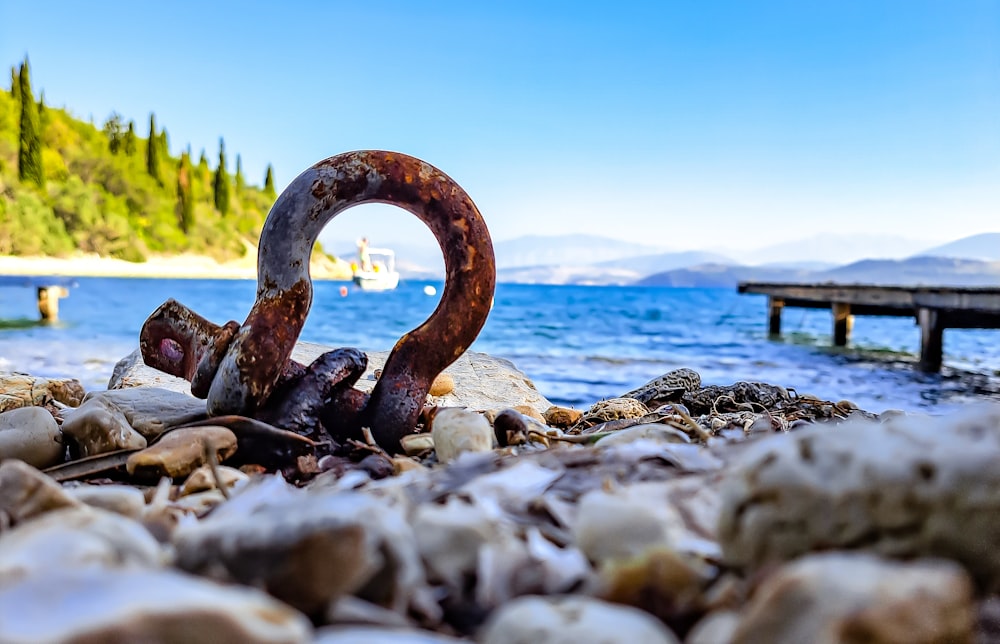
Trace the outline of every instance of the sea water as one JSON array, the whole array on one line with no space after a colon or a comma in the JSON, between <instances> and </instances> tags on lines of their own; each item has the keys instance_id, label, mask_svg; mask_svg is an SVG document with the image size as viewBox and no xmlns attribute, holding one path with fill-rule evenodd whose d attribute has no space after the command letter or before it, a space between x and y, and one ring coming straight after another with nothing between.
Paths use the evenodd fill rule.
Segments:
<instances>
[{"instance_id":1,"label":"sea water","mask_svg":"<svg viewBox=\"0 0 1000 644\"><path fill-rule=\"evenodd\" d=\"M1000 330L945 330L945 367L941 374L922 374L914 369L919 347L919 329L910 318L857 316L848 348L831 348L832 317L829 311L785 308L781 339L768 338L766 297L736 294L735 290L646 287L517 285L499 284L487 323L471 349L512 360L553 403L583 408L602 398L617 396L677 367L690 367L701 373L705 384L728 384L743 379L778 384L828 400L849 400L875 413L891 408L938 413L973 400L1000 399ZM78 278L68 297L60 301L60 321L53 325L38 325L34 289L9 287L0 290L0 371L23 371L37 376L79 378L87 389L105 389L115 363L137 347L139 331L146 317L168 298L174 298L215 323L244 320L255 298L255 280ZM403 281L394 292L364 292L349 285L346 297L341 295L342 282L316 282L313 305L300 339L332 346L388 351L402 334L424 322L437 306L444 285L432 282ZM427 296L424 286L435 286L436 295Z\"/></svg>"}]
</instances>

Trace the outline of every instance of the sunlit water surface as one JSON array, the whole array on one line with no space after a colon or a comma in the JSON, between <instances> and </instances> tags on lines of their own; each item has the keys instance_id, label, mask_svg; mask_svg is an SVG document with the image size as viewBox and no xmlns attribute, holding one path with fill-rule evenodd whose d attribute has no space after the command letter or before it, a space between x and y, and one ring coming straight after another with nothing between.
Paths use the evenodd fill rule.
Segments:
<instances>
[{"instance_id":1,"label":"sunlit water surface","mask_svg":"<svg viewBox=\"0 0 1000 644\"><path fill-rule=\"evenodd\" d=\"M489 319L472 349L509 359L532 379L540 391L554 403L582 407L637 387L671 369L685 366L698 370L707 384L728 384L738 380L762 380L832 400L848 399L873 412L891 408L940 412L970 401L1000 398L1000 330L947 330L945 334L945 368L941 374L922 374L913 369L919 346L919 330L909 318L857 317L849 348L830 348L831 314L822 310L785 309L781 340L767 338L765 297L736 294L734 290L639 287L591 287L500 284ZM139 329L148 315L171 296L214 322L245 319L255 297L255 281L92 278L79 278L69 297L61 301L59 324L50 326L35 325L36 306L33 288L0 289L0 370L79 378L88 389L104 389L115 363L137 347ZM314 304L300 339L336 347L349 346L373 350L388 350L402 334L423 322L438 304L442 283L403 281L395 292L369 293L350 287L346 297L340 296L341 282L315 282ZM437 289L435 297L424 294L428 283Z\"/></svg>"}]
</instances>

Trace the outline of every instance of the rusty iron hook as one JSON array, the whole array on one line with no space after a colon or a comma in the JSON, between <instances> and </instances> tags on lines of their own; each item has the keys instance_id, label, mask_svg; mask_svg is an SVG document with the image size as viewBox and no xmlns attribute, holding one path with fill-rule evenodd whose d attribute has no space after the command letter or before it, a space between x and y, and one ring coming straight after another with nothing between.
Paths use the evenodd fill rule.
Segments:
<instances>
[{"instance_id":1,"label":"rusty iron hook","mask_svg":"<svg viewBox=\"0 0 1000 644\"><path fill-rule=\"evenodd\" d=\"M258 254L258 284L256 300L244 324L237 331L233 322L222 327L173 311L187 326L172 333L170 320L155 322L156 312L144 326L139 343L147 363L192 380L192 391L207 398L208 415L253 414L266 403L281 378L304 370L289 358L311 306L313 292L308 262L321 229L340 212L363 203L384 203L400 207L416 215L430 228L443 252L446 272L445 288L437 308L423 324L403 336L392 349L376 385L355 421L370 428L377 442L387 449L397 449L400 437L412 432L433 379L467 350L485 324L495 289L495 262L490 235L479 211L465 191L440 170L414 157L386 151L355 151L331 157L312 166L296 178L277 199L268 216L261 235Z\"/></svg>"}]
</instances>

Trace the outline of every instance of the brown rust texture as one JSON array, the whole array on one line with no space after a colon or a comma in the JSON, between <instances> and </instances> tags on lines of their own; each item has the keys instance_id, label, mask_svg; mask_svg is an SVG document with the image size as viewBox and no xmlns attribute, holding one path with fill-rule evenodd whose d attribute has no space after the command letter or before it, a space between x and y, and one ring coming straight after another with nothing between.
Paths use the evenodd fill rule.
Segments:
<instances>
[{"instance_id":1,"label":"brown rust texture","mask_svg":"<svg viewBox=\"0 0 1000 644\"><path fill-rule=\"evenodd\" d=\"M198 398L207 398L211 385L220 363L240 329L240 325L234 321L230 321L221 327L215 337L208 343L202 356L198 361L194 375L188 378L191 384L191 393Z\"/></svg>"},{"instance_id":2,"label":"brown rust texture","mask_svg":"<svg viewBox=\"0 0 1000 644\"><path fill-rule=\"evenodd\" d=\"M213 347L215 339L222 328L199 315L175 300L169 299L148 317L141 328L139 343L144 362L150 366L175 376L191 380L202 357Z\"/></svg>"},{"instance_id":3,"label":"brown rust texture","mask_svg":"<svg viewBox=\"0 0 1000 644\"><path fill-rule=\"evenodd\" d=\"M267 400L289 358L306 319L311 302L312 292L311 282L307 278L298 281L289 289L271 297L258 297L243 327L249 329L249 333L243 338L236 357L236 363L240 373L240 384L250 393L252 409L246 410L251 413Z\"/></svg>"}]
</instances>

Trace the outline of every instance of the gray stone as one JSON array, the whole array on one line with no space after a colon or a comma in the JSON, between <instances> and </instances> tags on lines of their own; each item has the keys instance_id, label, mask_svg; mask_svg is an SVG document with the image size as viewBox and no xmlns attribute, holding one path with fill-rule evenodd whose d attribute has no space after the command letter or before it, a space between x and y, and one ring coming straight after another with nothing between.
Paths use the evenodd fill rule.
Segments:
<instances>
[{"instance_id":1,"label":"gray stone","mask_svg":"<svg viewBox=\"0 0 1000 644\"><path fill-rule=\"evenodd\" d=\"M48 476L22 461L10 459L0 463L0 525L6 522L14 525L54 510L81 507L81 503L66 493L61 486Z\"/></svg>"},{"instance_id":2,"label":"gray stone","mask_svg":"<svg viewBox=\"0 0 1000 644\"><path fill-rule=\"evenodd\" d=\"M104 400L120 410L131 427L148 439L156 438L168 428L204 419L206 415L205 402L173 390L148 386L141 389L125 389L109 391L91 392L84 398L84 406L91 400Z\"/></svg>"},{"instance_id":3,"label":"gray stone","mask_svg":"<svg viewBox=\"0 0 1000 644\"><path fill-rule=\"evenodd\" d=\"M690 443L690 439L683 431L662 423L645 423L614 432L610 435L600 439L597 443L598 446L606 448L640 440L648 440L660 443Z\"/></svg>"},{"instance_id":4,"label":"gray stone","mask_svg":"<svg viewBox=\"0 0 1000 644\"><path fill-rule=\"evenodd\" d=\"M63 431L77 446L81 458L124 449L140 449L146 447L147 439L133 429L125 416L117 406L103 398L93 398L68 414L63 425Z\"/></svg>"},{"instance_id":5,"label":"gray stone","mask_svg":"<svg viewBox=\"0 0 1000 644\"><path fill-rule=\"evenodd\" d=\"M668 481L639 483L610 490L599 489L588 492L580 498L573 528L574 541L592 561L599 564L614 560L626 560L641 556L650 549L663 548L673 551L711 557L719 556L719 548L712 538L712 529L717 521L719 499L709 478L701 476L689 476Z\"/></svg>"},{"instance_id":6,"label":"gray stone","mask_svg":"<svg viewBox=\"0 0 1000 644\"><path fill-rule=\"evenodd\" d=\"M52 414L43 407L24 407L0 413L0 461L7 459L18 459L38 468L46 468L62 462L65 450L60 429Z\"/></svg>"},{"instance_id":7,"label":"gray stone","mask_svg":"<svg viewBox=\"0 0 1000 644\"><path fill-rule=\"evenodd\" d=\"M185 496L197 493L216 489L220 485L228 490L236 486L244 484L249 480L249 476L240 470L231 467L220 465L213 470L210 465L205 464L193 471L186 479L179 492L180 496Z\"/></svg>"},{"instance_id":8,"label":"gray stone","mask_svg":"<svg viewBox=\"0 0 1000 644\"><path fill-rule=\"evenodd\" d=\"M155 438L169 428L206 418L205 402L175 391L153 387L144 387L140 389L130 389L94 392L88 394L79 408L64 413L63 431L79 445L82 457L123 449L146 447L147 441Z\"/></svg>"},{"instance_id":9,"label":"gray stone","mask_svg":"<svg viewBox=\"0 0 1000 644\"><path fill-rule=\"evenodd\" d=\"M414 602L430 608L429 592L415 544L415 538L401 508L373 496L351 492L339 493L295 489L277 477L270 477L244 487L200 522L180 526L175 534L178 567L191 572L221 571L229 579L264 588L275 596L309 614L324 612L331 601L364 588L366 597L377 597L379 604L403 614Z\"/></svg>"},{"instance_id":10,"label":"gray stone","mask_svg":"<svg viewBox=\"0 0 1000 644\"><path fill-rule=\"evenodd\" d=\"M124 485L100 485L82 484L75 487L64 488L67 495L89 506L101 509L134 519L138 519L142 516L145 505L145 497L140 489Z\"/></svg>"},{"instance_id":11,"label":"gray stone","mask_svg":"<svg viewBox=\"0 0 1000 644\"><path fill-rule=\"evenodd\" d=\"M101 642L183 642L187 644L215 644L221 642L244 642L248 644L302 644L312 641L312 628L304 616L260 591L243 587L225 586L170 570L111 570L91 567L84 569L59 570L0 586L0 640L8 644L47 642L78 644Z\"/></svg>"},{"instance_id":12,"label":"gray stone","mask_svg":"<svg viewBox=\"0 0 1000 644\"><path fill-rule=\"evenodd\" d=\"M14 579L82 567L97 566L104 568L125 567L152 567L160 565L163 555L159 544L143 526L118 514L87 507L51 511L2 533L0 537L0 585Z\"/></svg>"},{"instance_id":13,"label":"gray stone","mask_svg":"<svg viewBox=\"0 0 1000 644\"><path fill-rule=\"evenodd\" d=\"M712 612L700 620L691 630L685 639L685 644L731 644L735 642L733 635L739 623L739 615L736 611L723 609Z\"/></svg>"},{"instance_id":14,"label":"gray stone","mask_svg":"<svg viewBox=\"0 0 1000 644\"><path fill-rule=\"evenodd\" d=\"M454 378L455 389L446 395L429 398L429 402L440 406L463 407L476 411L527 405L543 413L552 404L539 393L532 382L509 361L476 352L466 352L443 372ZM138 387L158 387L190 395L190 384L183 379L174 377L145 365L138 349L117 363L108 386L112 391ZM389 351L366 351L369 361L367 369L356 385L360 391L370 392L375 384L374 371L383 367ZM319 356L333 348L313 343L297 342L291 358L303 364L309 364Z\"/></svg>"},{"instance_id":15,"label":"gray stone","mask_svg":"<svg viewBox=\"0 0 1000 644\"><path fill-rule=\"evenodd\" d=\"M1000 406L979 406L945 417L897 416L884 424L849 420L838 426L818 425L753 442L732 464L723 483L718 535L727 563L754 570L768 564L788 560L817 549L858 548L893 557L942 557L960 561L979 582L989 589L1000 589L1000 512Z\"/></svg>"},{"instance_id":16,"label":"gray stone","mask_svg":"<svg viewBox=\"0 0 1000 644\"><path fill-rule=\"evenodd\" d=\"M480 505L470 503L453 496L443 504L426 503L415 508L412 523L419 551L427 569L428 576L435 582L446 584L457 592L461 590L465 579L475 574L480 553L504 528L513 533L513 529L501 524L499 517L493 516Z\"/></svg>"},{"instance_id":17,"label":"gray stone","mask_svg":"<svg viewBox=\"0 0 1000 644\"><path fill-rule=\"evenodd\" d=\"M50 379L33 376L21 373L0 372L0 412L28 406L42 406L53 400L72 407L79 405L84 395L84 390L80 382L75 379Z\"/></svg>"},{"instance_id":18,"label":"gray stone","mask_svg":"<svg viewBox=\"0 0 1000 644\"><path fill-rule=\"evenodd\" d=\"M222 462L237 451L237 439L234 433L226 427L209 425L176 429L170 432L155 444L129 456L126 465L127 473L143 478L156 480L161 477L180 478L185 477L206 463L206 458L214 451L216 462Z\"/></svg>"},{"instance_id":19,"label":"gray stone","mask_svg":"<svg viewBox=\"0 0 1000 644\"><path fill-rule=\"evenodd\" d=\"M458 644L465 641L431 632L410 629L377 627L371 626L340 626L325 628L318 630L313 644L355 644L359 643L370 644Z\"/></svg>"},{"instance_id":20,"label":"gray stone","mask_svg":"<svg viewBox=\"0 0 1000 644\"><path fill-rule=\"evenodd\" d=\"M440 463L449 463L463 453L488 452L492 449L494 437L492 427L482 414L459 408L442 408L433 415L431 436L433 440L435 452Z\"/></svg>"},{"instance_id":21,"label":"gray stone","mask_svg":"<svg viewBox=\"0 0 1000 644\"><path fill-rule=\"evenodd\" d=\"M510 601L492 615L476 640L482 644L520 644L539 642L550 644L578 644L582 642L599 642L603 644L672 644L679 643L678 638L661 622L646 612L630 607L623 606L584 596L561 596L549 597L527 596Z\"/></svg>"},{"instance_id":22,"label":"gray stone","mask_svg":"<svg viewBox=\"0 0 1000 644\"><path fill-rule=\"evenodd\" d=\"M736 642L780 644L862 642L877 644L905 643L973 642L975 610L972 581L956 563L938 560L927 560L904 563L888 561L869 554L834 552L804 557L782 567L762 582L742 612L731 641Z\"/></svg>"}]
</instances>

